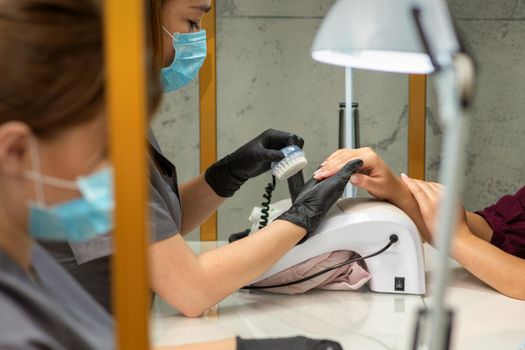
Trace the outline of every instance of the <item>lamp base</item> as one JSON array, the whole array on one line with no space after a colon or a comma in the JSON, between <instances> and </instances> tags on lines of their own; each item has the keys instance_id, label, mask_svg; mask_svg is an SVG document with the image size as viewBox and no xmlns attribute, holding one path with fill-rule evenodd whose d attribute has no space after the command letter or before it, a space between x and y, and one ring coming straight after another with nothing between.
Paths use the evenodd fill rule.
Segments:
<instances>
[{"instance_id":1,"label":"lamp base","mask_svg":"<svg viewBox=\"0 0 525 350\"><path fill-rule=\"evenodd\" d=\"M421 308L418 312L414 336L412 345L411 350L424 350L429 349L430 335L424 331L429 330L428 323L431 322L431 312L434 311L425 308ZM443 345L442 350L449 350L450 348L452 329L454 313L451 309L446 309L445 312L446 315L444 319L443 329L445 330Z\"/></svg>"}]
</instances>

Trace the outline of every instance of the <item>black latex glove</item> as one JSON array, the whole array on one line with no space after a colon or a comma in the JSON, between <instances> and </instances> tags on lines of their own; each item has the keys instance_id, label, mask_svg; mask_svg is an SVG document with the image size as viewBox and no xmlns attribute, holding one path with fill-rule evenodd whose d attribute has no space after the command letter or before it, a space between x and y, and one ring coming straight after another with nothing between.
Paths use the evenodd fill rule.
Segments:
<instances>
[{"instance_id":1,"label":"black latex glove","mask_svg":"<svg viewBox=\"0 0 525 350\"><path fill-rule=\"evenodd\" d=\"M348 182L352 174L356 173L363 164L363 160L352 160L345 165L340 171L331 177L318 182L313 178L308 181L304 186L290 209L277 218L279 220L285 220L293 223L306 229L307 234L299 243L304 242L317 228L328 211L337 200L341 197Z\"/></svg>"},{"instance_id":2,"label":"black latex glove","mask_svg":"<svg viewBox=\"0 0 525 350\"><path fill-rule=\"evenodd\" d=\"M343 350L342 346L338 343L334 341L321 339L320 340L307 338L302 336L295 336L297 337L286 338L264 339L244 339L237 337L237 343L236 350Z\"/></svg>"},{"instance_id":3,"label":"black latex glove","mask_svg":"<svg viewBox=\"0 0 525 350\"><path fill-rule=\"evenodd\" d=\"M264 132L231 154L223 158L211 166L206 170L205 177L207 182L217 195L224 197L231 197L240 187L244 182L261 174L269 170L272 162L277 162L285 158L280 149L290 145L297 145L302 149L304 142L302 138L291 133L272 129L269 129Z\"/></svg>"}]
</instances>

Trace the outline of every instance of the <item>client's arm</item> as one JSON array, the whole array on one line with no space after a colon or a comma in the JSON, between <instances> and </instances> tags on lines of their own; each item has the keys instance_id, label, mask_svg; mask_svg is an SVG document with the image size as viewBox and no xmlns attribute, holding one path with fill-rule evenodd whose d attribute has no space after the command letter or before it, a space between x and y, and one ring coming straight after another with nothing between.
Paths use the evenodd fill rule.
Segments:
<instances>
[{"instance_id":1,"label":"client's arm","mask_svg":"<svg viewBox=\"0 0 525 350\"><path fill-rule=\"evenodd\" d=\"M459 218L451 248L451 256L473 274L486 283L503 294L513 298L525 300L525 260L507 253L488 242L492 233L491 229L487 228L488 224L481 217L477 218L473 213L466 214L461 207L462 212ZM434 238L438 207L442 196L443 186L439 184L426 182L403 177L403 179L419 204L422 216L430 234L427 239L432 245Z\"/></svg>"},{"instance_id":2,"label":"client's arm","mask_svg":"<svg viewBox=\"0 0 525 350\"><path fill-rule=\"evenodd\" d=\"M525 260L507 253L472 233L467 225L458 227L457 236L453 243L452 257L477 277L503 294L518 299L525 300Z\"/></svg>"},{"instance_id":3,"label":"client's arm","mask_svg":"<svg viewBox=\"0 0 525 350\"><path fill-rule=\"evenodd\" d=\"M466 211L467 224L470 230L474 235L483 240L490 243L493 233L492 229L485 219L481 216L475 213Z\"/></svg>"}]
</instances>

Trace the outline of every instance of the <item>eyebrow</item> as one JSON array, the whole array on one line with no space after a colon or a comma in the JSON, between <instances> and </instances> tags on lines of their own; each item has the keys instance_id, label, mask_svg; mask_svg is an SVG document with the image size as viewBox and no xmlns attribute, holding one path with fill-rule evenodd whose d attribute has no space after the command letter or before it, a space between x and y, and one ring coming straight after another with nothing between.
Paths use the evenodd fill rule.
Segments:
<instances>
[{"instance_id":1,"label":"eyebrow","mask_svg":"<svg viewBox=\"0 0 525 350\"><path fill-rule=\"evenodd\" d=\"M197 6L192 6L192 7L200 10L204 12L204 13L208 13L211 9L212 7L209 5L195 5Z\"/></svg>"}]
</instances>

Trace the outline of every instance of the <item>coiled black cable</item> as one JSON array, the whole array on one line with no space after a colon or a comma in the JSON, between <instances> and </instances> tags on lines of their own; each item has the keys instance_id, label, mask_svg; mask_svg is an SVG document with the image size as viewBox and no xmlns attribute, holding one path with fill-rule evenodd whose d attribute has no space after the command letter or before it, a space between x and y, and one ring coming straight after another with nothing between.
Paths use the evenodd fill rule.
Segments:
<instances>
[{"instance_id":1,"label":"coiled black cable","mask_svg":"<svg viewBox=\"0 0 525 350\"><path fill-rule=\"evenodd\" d=\"M265 201L261 203L262 210L261 211L261 215L258 228L261 229L265 227L268 223L271 199L272 198L272 194L276 187L276 180L275 176L272 175L272 182L267 184L265 188L265 194L263 194L263 199L264 197Z\"/></svg>"},{"instance_id":2,"label":"coiled black cable","mask_svg":"<svg viewBox=\"0 0 525 350\"><path fill-rule=\"evenodd\" d=\"M387 250L395 243L399 240L398 236L396 234L392 234L389 238L389 243L381 249L375 252L363 257L353 258L337 264L301 279L285 283L273 285L265 286L246 286L240 289L253 290L257 290L284 287L301 283L307 281L331 271L338 268L355 262L362 261L369 258L379 255ZM353 271L351 269L350 273Z\"/></svg>"}]
</instances>

